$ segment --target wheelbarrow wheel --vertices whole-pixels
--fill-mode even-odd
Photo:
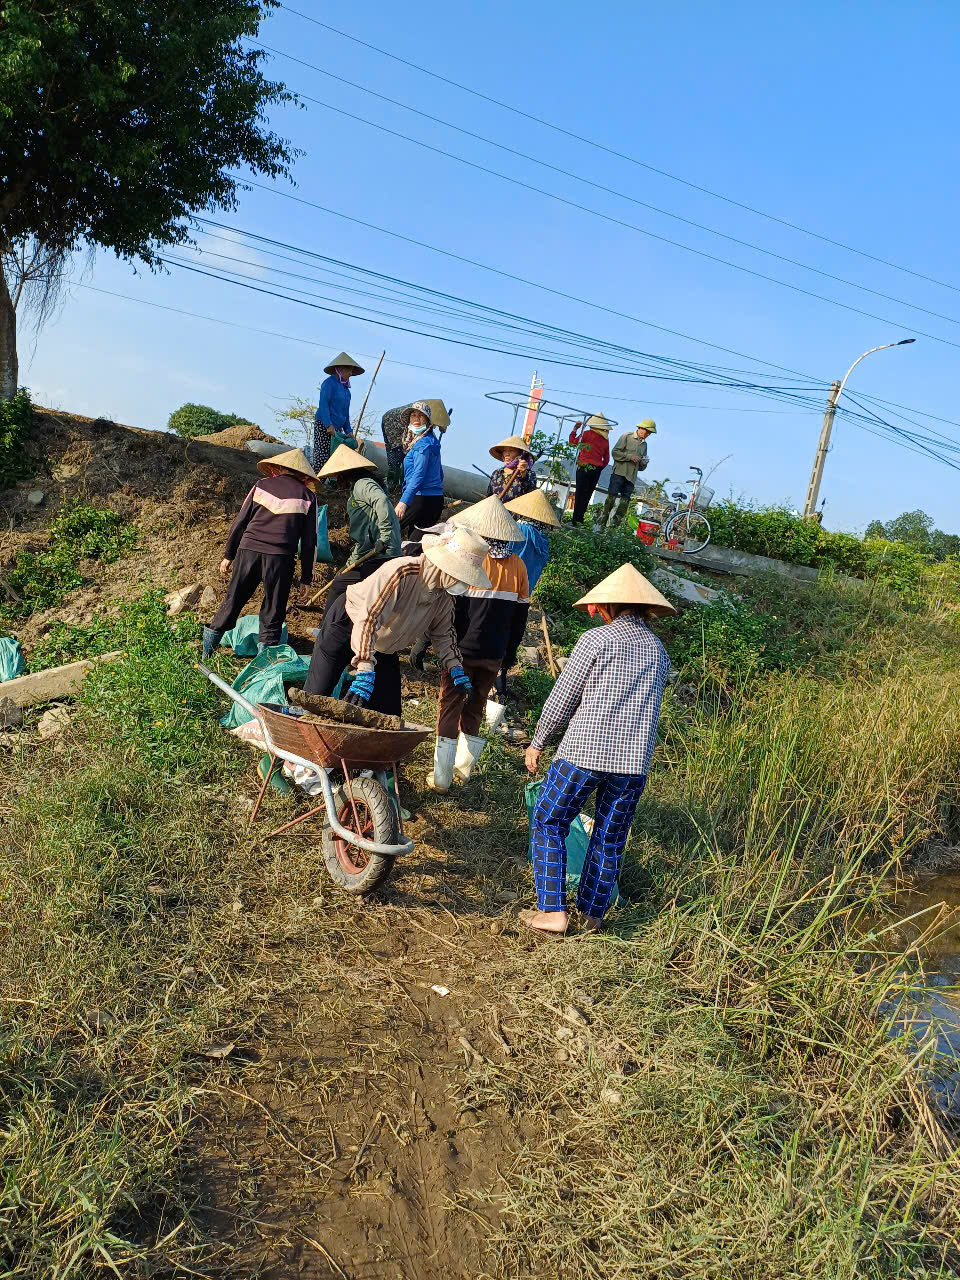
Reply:
[[[342,827],[378,844],[396,844],[400,840],[396,809],[386,788],[374,778],[358,777],[338,788],[335,794],[337,819]],[[370,893],[387,879],[393,870],[395,858],[371,853],[336,835],[330,826],[325,826],[322,835],[322,851],[327,870],[336,883],[347,892],[358,895]]]

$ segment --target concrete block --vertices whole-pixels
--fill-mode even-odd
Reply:
[[[720,598],[721,592],[694,582],[664,569],[657,569],[651,575],[651,579],[656,586],[670,596],[694,603],[709,604]]]
[[[85,676],[95,663],[114,660],[121,655],[121,651],[114,651],[96,659],[79,661],[43,671],[18,677],[0,685],[4,697],[10,699],[19,706],[51,701],[70,696],[76,692]]]

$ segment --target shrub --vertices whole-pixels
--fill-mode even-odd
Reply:
[[[23,617],[37,610],[54,607],[68,592],[83,584],[80,565],[85,558],[111,564],[130,549],[136,538],[135,530],[127,526],[121,516],[107,508],[96,508],[76,502],[62,508],[52,523],[49,546],[43,551],[20,550],[7,577],[8,584],[23,600],[5,605],[3,612],[10,616]]]
[[[23,445],[32,427],[32,407],[27,389],[21,388],[12,399],[0,402],[0,491],[7,489],[31,475],[33,470],[33,460],[25,453]]]
[[[602,536],[568,527],[550,534],[550,558],[533,594],[534,601],[549,615],[552,640],[562,648],[569,649],[585,630],[596,624],[587,613],[573,608],[574,603],[589,589],[626,562],[633,564],[640,572],[649,575],[655,564],[652,554],[639,540],[624,533],[607,532]]]
[[[187,403],[171,413],[166,427],[184,438],[194,438],[218,432],[239,424],[248,423],[251,419],[230,413],[222,413],[209,406],[191,403]]]
[[[726,681],[741,681],[754,674],[796,666],[806,657],[802,642],[784,631],[777,615],[757,612],[747,604],[721,598],[713,603],[685,611],[670,625],[671,637],[666,641],[674,666],[692,666],[705,673],[721,673]]]

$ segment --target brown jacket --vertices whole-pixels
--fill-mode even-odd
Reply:
[[[395,653],[426,637],[448,670],[463,665],[456,638],[454,599],[441,587],[439,570],[423,557],[402,557],[390,561],[364,580],[348,587],[345,596],[345,609],[353,624],[351,642],[354,655],[354,669],[368,672],[376,667],[376,652]]]
[[[637,438],[635,431],[625,434],[618,439],[613,449],[612,457],[614,461],[613,474],[624,478],[631,483],[635,483],[638,470],[645,469],[647,457],[647,442]]]

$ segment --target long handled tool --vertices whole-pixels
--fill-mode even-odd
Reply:
[[[549,668],[552,676],[556,678],[559,672],[554,656],[545,613],[541,617],[541,624],[546,646]]]
[[[379,371],[385,356],[385,348],[381,354],[367,391],[357,422],[358,431],[363,426],[363,418],[368,401]]]
[[[312,607],[323,597],[333,584],[339,575],[335,575],[334,578],[311,597],[304,607]],[[357,559],[353,564],[344,569],[353,570],[378,554],[375,548]]]

